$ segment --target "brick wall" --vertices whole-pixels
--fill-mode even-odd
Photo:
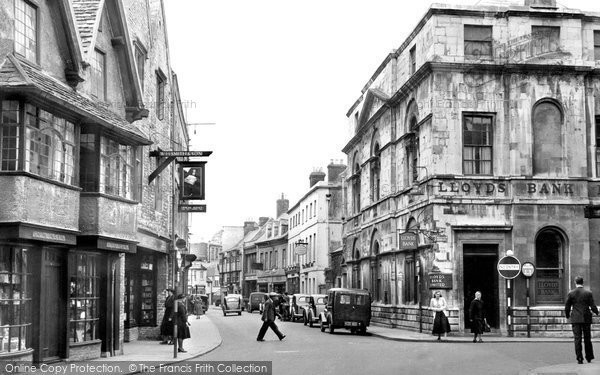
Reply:
[[[371,325],[393,328],[399,328],[419,332],[419,307],[379,305],[373,304],[372,309]],[[432,332],[434,313],[427,308],[422,308],[421,328],[423,332]],[[451,331],[455,332],[459,332],[459,310],[448,309],[448,319],[451,326]]]
[[[98,341],[90,344],[73,346],[69,347],[69,358],[65,361],[83,361],[91,359],[98,358],[101,356],[101,342],[99,339]]]

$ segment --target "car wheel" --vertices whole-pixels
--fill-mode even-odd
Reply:
[[[351,334],[356,334],[356,330],[357,329],[354,328],[350,329]]]
[[[325,325],[323,321],[321,319],[320,324],[320,328],[321,332],[325,332]]]
[[[361,335],[366,335],[366,329],[367,331],[366,327],[363,327],[359,329],[358,333]]]
[[[241,316],[241,312],[242,311],[238,312],[238,316]]]
[[[303,315],[303,324],[306,326],[308,322],[307,323],[307,319],[306,315]]]
[[[334,333],[334,329],[333,325],[331,321],[328,321],[329,329],[330,330],[328,330],[330,334],[333,334]]]
[[[223,316],[226,316],[226,312],[224,310],[223,312]]]

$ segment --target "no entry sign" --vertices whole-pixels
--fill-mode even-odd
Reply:
[[[497,268],[500,275],[501,276],[506,279],[514,279],[520,274],[521,270],[521,265],[518,259],[513,256],[505,256],[499,260]]]

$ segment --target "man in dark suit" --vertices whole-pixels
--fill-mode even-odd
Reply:
[[[583,288],[583,279],[580,275],[575,278],[576,288],[571,291],[568,295],[565,306],[565,314],[567,319],[571,319],[572,328],[574,336],[574,341],[576,357],[579,364],[583,364],[582,345],[582,336],[583,334],[586,358],[587,362],[591,362],[594,358],[591,337],[592,312],[598,315],[599,311],[594,302],[592,292]]]
[[[272,300],[268,294],[264,295],[264,300],[265,299],[262,318],[263,324],[260,329],[257,339],[257,341],[264,341],[264,337],[269,326],[274,332],[278,336],[279,340],[283,340],[286,336],[280,332],[275,322],[275,318],[276,314],[274,305]]]

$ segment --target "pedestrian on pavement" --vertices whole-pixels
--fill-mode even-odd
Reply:
[[[570,291],[567,297],[565,308],[565,312],[566,318],[571,320],[572,328],[574,336],[574,342],[576,358],[579,364],[583,364],[582,345],[582,336],[583,336],[585,351],[585,357],[588,363],[594,359],[593,348],[591,340],[591,334],[592,312],[598,315],[599,313],[598,309],[594,302],[592,292],[583,288],[584,280],[580,275],[575,278],[576,288]]]
[[[190,323],[188,321],[186,305],[184,302],[186,297],[181,293],[177,298],[177,309],[178,309],[176,317],[177,330],[178,352],[184,353],[188,352],[183,348],[183,340],[191,337],[189,327]]]
[[[446,313],[447,304],[440,290],[434,292],[433,296],[430,301],[430,306],[431,310],[435,312],[432,334],[438,336],[437,340],[440,341],[442,333],[447,338],[447,333],[451,331],[449,322]]]
[[[263,322],[257,337],[257,341],[265,341],[264,337],[269,326],[278,337],[282,341],[286,336],[280,332],[275,322],[276,311],[272,300],[269,294],[264,295],[264,301],[263,314],[261,319]]]
[[[484,342],[480,336],[483,334],[486,321],[484,308],[484,304],[481,298],[482,295],[480,291],[476,291],[474,300],[471,302],[469,310],[469,319],[471,327],[471,331],[474,335],[473,342]]]
[[[160,344],[173,344],[173,338],[172,340],[173,330],[173,314],[175,295],[175,290],[171,288],[166,288],[167,297],[164,304],[165,308],[163,317],[160,328],[160,333],[162,337]]]

